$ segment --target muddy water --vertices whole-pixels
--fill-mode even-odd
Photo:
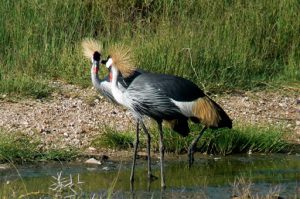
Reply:
[[[280,189],[280,196],[287,197],[300,197],[300,156],[279,154],[269,155],[259,154],[255,155],[215,156],[195,156],[196,161],[191,169],[187,168],[187,160],[186,156],[169,156],[165,168],[167,189],[162,192],[160,188],[160,181],[159,179],[149,184],[146,177],[147,173],[146,168],[146,160],[138,160],[133,194],[130,190],[129,178],[131,161],[108,161],[98,166],[74,163],[46,164],[14,168],[15,169],[0,170],[0,195],[2,190],[8,190],[8,185],[12,187],[26,187],[27,192],[48,192],[50,187],[54,180],[53,176],[57,176],[57,173],[62,172],[62,176],[69,178],[71,173],[75,184],[79,175],[80,181],[85,182],[79,186],[87,198],[98,197],[106,197],[109,189],[113,189],[112,196],[115,198],[200,198],[204,196],[208,198],[230,198],[233,194],[233,184],[236,179],[241,177],[254,183],[251,189],[254,194],[266,194],[273,189]],[[159,160],[154,158],[152,167],[155,176],[160,176],[159,169]]]

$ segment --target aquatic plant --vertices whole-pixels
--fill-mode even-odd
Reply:
[[[241,199],[266,199],[281,198],[280,195],[280,193],[281,191],[279,186],[271,187],[268,192],[267,194],[257,194],[252,188],[254,184],[248,179],[246,179],[243,177],[237,177],[232,185],[232,198]]]
[[[82,187],[81,187],[84,182],[83,183],[80,179],[80,175],[78,173],[76,180],[73,180],[73,176],[71,175],[68,176],[70,177],[64,177],[62,176],[62,172],[58,172],[57,175],[58,176],[52,176],[53,180],[51,185],[49,188],[51,195],[53,195],[54,198],[74,198],[79,197],[82,193]]]

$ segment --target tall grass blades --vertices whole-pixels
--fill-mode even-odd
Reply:
[[[1,17],[0,22],[0,85],[4,84],[9,79],[17,79],[13,81],[19,82],[23,75],[30,76],[29,80],[35,82],[56,78],[83,85],[90,85],[89,67],[81,55],[79,42],[86,37],[93,37],[102,41],[105,48],[114,43],[124,43],[134,47],[134,51],[139,59],[139,67],[156,72],[170,73],[186,77],[207,88],[250,88],[267,83],[300,81],[300,39],[299,35],[300,25],[300,2],[296,0],[245,1],[241,0],[233,1],[193,0],[171,1],[159,1],[139,0],[121,1],[117,0],[105,1],[93,1],[89,0],[77,1],[68,0],[62,1],[55,0],[43,1],[26,0],[22,1],[2,0],[0,4]],[[12,87],[11,92],[18,89],[29,90],[28,87]],[[0,92],[7,92],[7,88],[0,86]]]
[[[292,151],[292,144],[289,144],[285,139],[285,133],[278,127],[270,127],[243,125],[238,125],[233,129],[207,130],[197,144],[197,150],[203,153],[212,154],[228,155],[229,154],[255,152],[265,153],[288,152]],[[110,128],[107,128],[104,133],[95,137],[92,142],[92,146],[98,148],[125,149],[132,148],[135,135],[134,132],[117,132]],[[183,137],[168,128],[164,128],[164,145],[166,152],[174,152],[178,154],[187,152],[192,141],[201,130],[201,126],[193,124],[191,124],[191,132],[189,136]],[[152,139],[151,140],[151,144],[152,150],[159,152],[159,134],[154,124],[150,129]],[[140,145],[141,149],[146,147],[146,139],[141,132]]]
[[[198,146],[200,151],[215,154],[220,154],[225,155],[234,153],[249,152],[260,152],[264,153],[281,152],[288,152],[292,150],[291,146],[284,138],[284,132],[277,128],[266,127],[244,126],[240,126],[234,129],[222,129],[215,131],[208,131],[206,135],[204,135]]]
[[[102,148],[121,149],[127,149],[133,146],[134,137],[134,133],[132,132],[126,131],[128,132],[119,132],[109,127],[107,127],[103,129],[103,133],[101,135],[97,136],[92,140],[91,145],[95,147]]]

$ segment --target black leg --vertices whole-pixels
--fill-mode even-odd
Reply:
[[[158,126],[160,135],[160,151],[161,167],[161,186],[164,190],[166,187],[165,183],[164,168],[164,153],[163,138],[162,123],[163,122],[158,122]]]
[[[133,189],[134,176],[135,168],[136,161],[137,155],[137,150],[139,142],[139,120],[137,120],[136,133],[136,138],[134,146],[134,151],[133,162],[131,172],[130,180],[132,189]]]
[[[188,153],[189,162],[189,166],[190,168],[193,163],[194,161],[194,150],[197,143],[204,133],[204,132],[207,128],[208,127],[204,127],[200,132],[198,136],[193,140],[189,148]]]
[[[151,142],[151,137],[146,127],[143,122],[144,121],[140,121],[141,124],[144,132],[146,133],[147,137],[147,152],[148,168],[148,178],[150,181],[154,179],[156,177],[152,176],[151,165],[151,159],[150,152],[151,144],[150,146]]]

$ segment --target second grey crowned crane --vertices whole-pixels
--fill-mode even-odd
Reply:
[[[192,82],[186,79],[174,75],[147,73],[141,74],[135,78],[126,90],[120,89],[117,79],[120,72],[124,77],[132,75],[136,70],[134,60],[129,49],[123,46],[115,46],[110,49],[110,57],[106,62],[106,66],[111,69],[112,77],[111,91],[114,98],[118,103],[124,105],[132,112],[138,123],[143,123],[143,117],[148,116],[156,121],[158,126],[160,137],[160,150],[161,172],[161,187],[165,189],[164,164],[164,150],[163,141],[162,120],[173,120],[186,121],[189,119],[196,123],[202,123],[204,127],[196,138],[192,142],[189,148],[188,154],[190,167],[194,160],[193,156],[195,146],[207,128],[220,128],[225,127],[232,128],[232,121],[223,109],[215,102],[207,96],[204,93],[200,88]],[[135,160],[137,151],[137,142],[134,148],[134,158],[132,170],[131,181],[133,181]],[[188,122],[184,122],[183,125],[186,126]],[[138,138],[138,129],[137,136]]]

